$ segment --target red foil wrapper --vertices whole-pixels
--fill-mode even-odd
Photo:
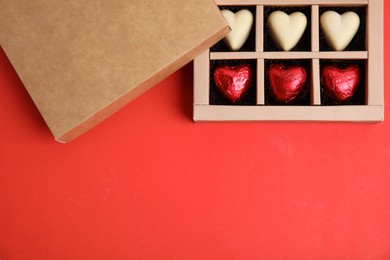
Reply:
[[[360,70],[358,66],[352,65],[344,69],[340,69],[335,66],[330,65],[324,67],[322,73],[322,81],[325,92],[328,96],[337,101],[342,103],[347,101],[352,98],[355,93],[357,89],[360,77]]]
[[[245,94],[249,88],[251,80],[252,72],[251,68],[249,64],[243,64],[236,66],[231,66],[225,65],[217,67],[214,73],[214,80],[217,88],[223,96],[227,98],[230,102],[235,103],[239,101]]]
[[[307,73],[304,67],[294,66],[287,68],[281,65],[277,64],[271,64],[269,68],[269,80],[271,91],[276,101],[280,103],[288,103],[295,99],[302,91],[306,83],[307,77]]]

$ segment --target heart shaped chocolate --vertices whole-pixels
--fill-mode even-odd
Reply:
[[[341,69],[335,66],[330,65],[323,67],[322,74],[322,84],[324,88],[326,94],[334,100],[342,103],[347,101],[352,98],[355,93],[357,89],[360,77],[360,70],[358,66],[352,65],[344,69]]]
[[[230,102],[235,103],[239,101],[245,94],[250,87],[252,72],[251,68],[249,64],[243,64],[236,66],[229,66],[225,65],[217,67],[214,72],[214,80],[217,88],[222,95],[227,98]]]
[[[276,101],[280,103],[288,103],[295,99],[303,90],[307,80],[307,73],[304,67],[294,66],[287,68],[281,65],[277,64],[271,64],[268,72],[269,80],[271,91]]]
[[[321,27],[325,35],[326,39],[328,43],[333,49],[337,51],[341,51],[345,49],[350,43],[359,29],[360,22],[360,18],[356,13],[352,12],[347,12],[341,15],[336,12],[332,11],[327,11],[321,15],[320,20]]]
[[[303,13],[299,12],[295,12],[289,15],[281,11],[273,11],[269,16],[267,22],[270,33],[273,39],[278,46],[285,51],[289,51],[295,47],[301,38],[306,28],[307,24],[307,18]]]
[[[248,39],[253,23],[253,19],[254,21],[253,14],[249,11],[244,9],[234,13],[228,10],[222,10],[221,13],[225,18],[231,28],[231,32],[224,38],[225,43],[231,50],[236,51],[240,49]]]

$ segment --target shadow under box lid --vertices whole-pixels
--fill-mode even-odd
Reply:
[[[16,1],[0,0],[0,43],[49,127],[57,141],[64,142],[70,141],[108,117],[132,100],[187,63],[221,39],[230,31],[227,24],[216,5],[210,0],[167,0],[163,2],[157,0],[143,1],[111,0],[73,0],[69,1],[57,0],[20,0]]]

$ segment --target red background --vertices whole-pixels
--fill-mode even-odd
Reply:
[[[192,64],[187,65],[88,133],[66,145],[56,143],[2,50],[0,52],[0,259],[257,259],[362,259],[390,260],[390,118],[379,124],[311,123],[206,123],[196,124],[192,122]],[[385,86],[389,85],[389,19],[385,23]],[[390,100],[390,92],[385,89],[386,101]],[[388,105],[385,114],[390,114]],[[388,4],[385,13],[390,11]]]

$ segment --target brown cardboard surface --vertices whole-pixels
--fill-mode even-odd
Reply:
[[[211,0],[167,0],[163,1],[151,0],[147,1],[129,0],[72,0],[68,1],[54,0],[0,0],[0,43],[51,130],[58,141],[71,140],[106,118],[136,97],[179,68],[223,37],[229,30],[218,9]]]
[[[265,106],[249,106],[244,108],[239,106],[227,106],[205,105],[194,105],[194,120],[197,121],[319,121],[342,122],[379,122],[384,120],[384,110],[383,106],[347,106],[343,107],[339,106]]]

